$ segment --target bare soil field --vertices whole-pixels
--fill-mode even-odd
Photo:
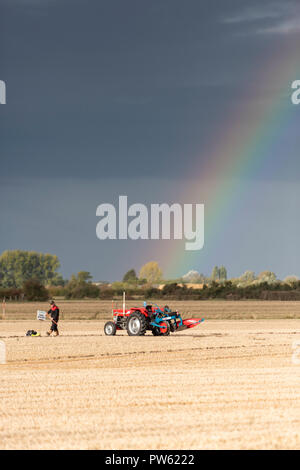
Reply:
[[[270,318],[275,319],[285,318],[296,319],[300,319],[300,301],[256,301],[251,300],[241,301],[225,301],[221,300],[203,301],[170,301],[165,299],[150,302],[161,306],[168,305],[173,309],[177,310],[185,317],[204,317],[208,319],[266,319]],[[57,302],[61,311],[61,315],[64,320],[107,320],[111,319],[112,302],[103,300],[94,300],[72,301],[58,300]],[[49,303],[37,302],[7,302],[6,307],[6,320],[34,320],[37,310],[49,310]],[[143,305],[142,300],[126,301],[126,306],[130,307]],[[122,309],[122,302],[120,299],[115,305]]]
[[[0,321],[0,340],[5,342],[7,350],[7,363],[0,366],[0,449],[258,449],[300,449],[300,366],[292,362],[292,343],[300,339],[300,321],[296,319],[279,319],[265,320],[208,320],[198,327],[166,337],[154,337],[149,333],[144,337],[129,337],[124,331],[113,337],[106,337],[103,332],[103,321],[61,321],[59,337],[45,337],[47,323],[34,321]],[[23,337],[28,328],[40,331],[43,337]]]

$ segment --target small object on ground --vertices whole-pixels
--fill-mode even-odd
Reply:
[[[105,322],[104,329],[105,335],[114,336],[118,330],[126,330],[129,336],[141,336],[145,335],[146,331],[150,330],[154,336],[168,336],[172,332],[176,332],[195,327],[205,320],[202,318],[198,318],[182,319],[181,315],[176,311],[172,311],[167,305],[162,309],[156,305],[148,305],[145,301],[143,307],[134,307],[126,310],[125,303],[125,293],[123,296],[123,309],[112,309],[113,321]]]
[[[28,330],[26,334],[26,336],[35,337],[39,337],[41,336],[40,333],[39,333],[34,330]]]

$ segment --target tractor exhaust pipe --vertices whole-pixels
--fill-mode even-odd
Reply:
[[[123,314],[125,317],[125,301],[126,303],[125,296],[125,290],[123,293]]]

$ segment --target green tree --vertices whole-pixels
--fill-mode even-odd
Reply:
[[[31,279],[24,282],[23,287],[22,289],[25,296],[25,299],[29,301],[45,301],[49,299],[49,294],[47,290],[44,285],[42,285],[39,281],[34,279]]]
[[[277,278],[275,273],[267,270],[262,272],[258,275],[258,279],[259,283],[261,283],[265,282],[269,284],[272,283],[276,282],[276,280]]]
[[[142,279],[146,279],[147,281],[148,282],[153,284],[158,282],[162,279],[162,275],[163,275],[162,271],[159,267],[158,263],[153,261],[151,261],[142,266],[142,267],[139,274],[139,278]]]
[[[136,282],[138,279],[136,273],[134,269],[129,269],[131,270],[127,271],[123,278],[123,282]]]
[[[285,284],[288,284],[292,286],[296,284],[299,280],[299,278],[295,275],[291,275],[287,276],[283,281]]]
[[[65,289],[67,299],[72,299],[95,298],[99,297],[100,293],[99,287],[95,285],[91,282],[92,277],[89,272],[85,271],[80,271],[77,275],[73,274]]]
[[[90,272],[86,271],[79,271],[77,275],[77,280],[79,283],[82,282],[90,282],[92,280],[92,276],[91,276]]]
[[[211,278],[211,280],[216,281],[220,279],[220,275],[218,266],[215,266],[212,271]]]
[[[35,279],[44,285],[50,284],[61,280],[61,275],[56,272],[60,266],[57,256],[48,254],[17,250],[3,252],[0,258],[0,285],[3,287],[13,287],[18,288],[22,286],[24,282],[31,279]]]
[[[255,275],[254,271],[247,270],[241,275],[239,279],[238,279],[241,284],[245,283],[245,284],[253,282],[255,279]]]
[[[219,279],[224,282],[227,280],[227,271],[225,267],[223,266],[222,265],[219,269]]]

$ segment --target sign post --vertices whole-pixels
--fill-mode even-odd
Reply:
[[[6,346],[4,342],[2,341],[0,341],[0,364],[6,364]]]
[[[2,304],[2,319],[5,320],[6,316],[6,299],[4,296]]]

